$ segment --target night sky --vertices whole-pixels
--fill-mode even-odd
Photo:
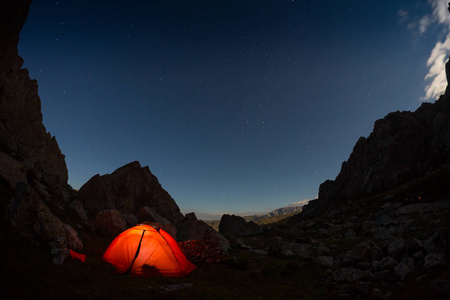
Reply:
[[[316,198],[320,183],[336,177],[359,137],[370,135],[375,121],[392,111],[415,110],[424,101],[434,101],[445,89],[444,61],[450,52],[448,1],[371,1],[355,0],[341,1],[281,0],[235,1],[231,0],[189,1],[156,0],[152,1],[45,1],[33,0],[28,18],[20,37],[19,50],[32,79],[38,79],[45,128],[55,136],[66,159],[69,172],[69,182],[76,190],[95,174],[106,174],[134,160],[148,167],[185,213],[194,211],[203,218],[209,213],[251,213],[274,209],[297,201]]]

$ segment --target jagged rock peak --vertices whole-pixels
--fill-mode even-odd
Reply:
[[[142,168],[138,161],[134,161],[119,168],[110,174],[100,175],[95,175],[86,183],[81,187],[78,193],[79,200],[83,203],[89,218],[92,219],[102,210],[116,209],[123,214],[137,214],[142,207],[148,207],[164,218],[175,224],[184,219],[177,205],[171,196],[161,186],[157,178],[151,172],[148,166]]]
[[[308,218],[324,214],[345,201],[349,201],[377,193],[384,192],[422,176],[429,172],[444,166],[450,166],[450,92],[448,86],[446,92],[434,103],[424,103],[414,112],[407,111],[390,113],[385,117],[375,122],[373,131],[367,138],[361,137],[356,144],[347,161],[343,162],[340,172],[335,180],[328,180],[320,186],[318,199],[308,204],[298,218]],[[447,81],[450,81],[450,59],[446,66]]]

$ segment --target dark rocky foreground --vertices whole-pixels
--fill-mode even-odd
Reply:
[[[93,176],[77,193],[67,183],[67,166],[56,140],[43,126],[36,81],[30,79],[17,50],[19,34],[28,14],[30,0],[0,2],[0,202],[1,206],[0,249],[3,279],[1,286],[3,295],[9,299],[41,298],[46,299],[142,299],[194,299],[229,298],[248,299],[332,299],[348,298],[450,299],[449,243],[450,243],[450,93],[446,92],[436,103],[424,103],[416,112],[395,112],[376,122],[373,133],[367,138],[361,138],[336,179],[322,184],[319,190],[319,198],[307,205],[301,213],[283,222],[261,226],[230,216],[224,216],[221,231],[227,239],[191,213],[183,216],[174,200],[161,186],[149,169],[134,161],[109,174]],[[132,278],[115,274],[110,266],[99,260],[114,236],[137,222],[149,222],[164,229],[178,239],[187,256],[200,267],[186,278]],[[69,248],[88,255],[85,264],[68,258]]]

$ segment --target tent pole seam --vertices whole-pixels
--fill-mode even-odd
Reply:
[[[180,270],[180,272],[181,272],[186,275],[186,274],[181,267],[178,261],[178,258],[177,257],[170,246],[167,241],[164,237],[160,232],[159,229],[160,229],[159,227],[157,231],[164,240],[174,256],[176,262]]]
[[[136,251],[135,257],[134,257],[132,262],[130,266],[126,272],[125,274],[129,274],[130,273],[135,261],[139,254],[142,240],[146,230],[143,230],[143,232],[141,236],[141,239],[140,239],[138,247]]]

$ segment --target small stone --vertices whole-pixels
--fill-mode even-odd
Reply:
[[[388,256],[389,257],[384,257],[384,258],[380,260],[379,265],[381,270],[386,270],[391,269],[398,265],[398,262],[394,259],[392,257]]]
[[[385,226],[389,225],[392,221],[391,217],[386,213],[381,213],[377,215],[375,223],[377,227]]]
[[[433,280],[431,284],[431,288],[435,291],[439,293],[449,293],[450,291],[450,282],[447,280]]]
[[[160,289],[164,291],[169,292],[175,291],[186,288],[194,286],[193,285],[193,283],[179,283],[177,284],[173,284],[161,286]]]
[[[425,256],[424,261],[424,266],[425,268],[429,268],[442,264],[444,260],[444,258],[442,255],[438,254],[433,254],[433,253]]]
[[[394,267],[395,274],[399,277],[400,280],[404,280],[404,279],[410,272],[414,271],[415,268],[413,259],[408,257],[406,257],[402,259],[402,260],[398,265]]]
[[[349,268],[342,268],[333,272],[333,279],[336,281],[340,282],[344,281],[349,282],[353,282],[357,281],[361,279],[365,276],[365,272],[361,270],[357,269]]]
[[[349,239],[355,237],[356,235],[355,231],[352,229],[350,229],[346,231],[344,235],[345,240],[346,239]]]
[[[334,266],[334,258],[331,256],[318,256],[313,259],[314,261],[315,262],[320,265],[330,267]]]
[[[395,259],[399,257],[403,251],[405,246],[405,242],[403,238],[401,237],[392,241],[387,247],[387,251],[389,255]]]

